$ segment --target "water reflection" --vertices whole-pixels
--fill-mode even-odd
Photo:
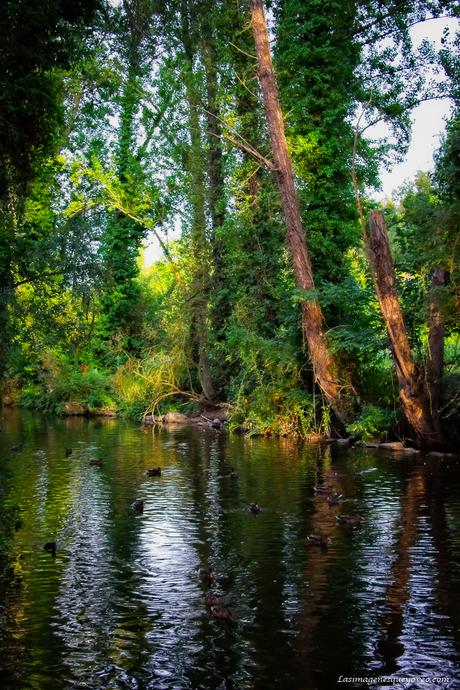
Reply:
[[[0,686],[7,688],[165,688],[311,689],[335,687],[339,675],[448,676],[451,689],[459,685],[460,473],[457,464],[418,457],[402,461],[370,451],[242,438],[188,429],[144,433],[134,425],[110,420],[53,420],[11,413],[5,415],[0,440],[3,460],[10,468],[9,499],[21,503],[24,527],[15,534],[15,564],[22,586],[9,588],[4,597]],[[207,590],[216,592],[235,619],[234,624],[214,619],[201,599]],[[335,517],[341,512],[362,514],[362,526],[339,525]],[[324,484],[344,500],[332,505],[313,488]],[[327,549],[309,545],[306,537],[318,532],[331,538]],[[198,568],[212,567],[216,578],[209,587],[198,578]],[[57,540],[56,558],[41,548],[49,540]],[[134,501],[144,500],[144,513],[136,514],[131,508]],[[161,477],[147,477],[146,469],[161,466]],[[247,508],[253,500],[263,509],[255,516]],[[13,454],[8,449],[22,442],[23,450]],[[100,467],[89,464],[96,457],[103,461]]]

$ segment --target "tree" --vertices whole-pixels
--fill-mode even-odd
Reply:
[[[151,54],[149,49],[145,55],[145,44],[152,39],[152,20],[155,8],[151,0],[124,0],[122,13],[115,16],[115,37],[124,71],[119,99],[119,121],[116,157],[116,174],[121,186],[134,198],[138,186],[143,184],[145,177],[143,157],[145,153],[139,144],[138,129],[143,93],[143,81],[149,69]],[[99,329],[106,339],[118,333],[129,351],[136,347],[140,318],[136,313],[140,297],[139,287],[135,279],[138,274],[137,260],[141,244],[147,229],[145,225],[127,216],[122,210],[109,213],[102,239],[102,252],[104,263],[104,284],[101,298],[102,304],[101,323]]]
[[[273,159],[273,170],[276,172],[284,217],[286,222],[287,239],[298,289],[307,294],[301,302],[303,331],[309,350],[315,377],[328,402],[340,420],[346,422],[349,416],[342,385],[339,380],[337,365],[331,353],[324,331],[324,323],[321,308],[317,299],[312,293],[315,289],[312,269],[301,221],[299,203],[294,181],[292,166],[284,131],[284,123],[279,102],[277,85],[272,66],[271,56],[262,0],[251,0],[251,19],[258,60],[260,84],[264,100],[267,121],[272,143]]]
[[[81,38],[99,6],[97,0],[78,0],[72,3],[65,0],[53,0],[44,6],[8,1],[4,4],[0,26],[0,39],[2,46],[0,73],[0,228],[3,246],[0,252],[0,378],[4,372],[8,342],[8,306],[14,293],[15,283],[33,278],[26,273],[18,274],[18,262],[27,267],[27,259],[18,252],[17,233],[22,221],[28,186],[40,172],[40,165],[54,149],[63,130],[62,111],[62,70],[68,67],[81,49]]]
[[[289,0],[276,5],[276,27],[275,64],[279,78],[281,103],[286,116],[286,134],[296,176],[302,217],[308,229],[308,243],[317,282],[322,285],[326,282],[339,283],[345,276],[344,252],[359,241],[350,171],[351,167],[353,132],[352,121],[359,85],[356,72],[361,60],[361,47],[354,36],[359,3],[323,2],[316,0]],[[328,315],[334,320],[336,313]]]
[[[443,444],[437,417],[437,406],[434,415],[423,370],[416,364],[409,343],[407,332],[397,294],[395,275],[384,217],[382,211],[374,211],[370,214],[369,227],[368,253],[372,269],[375,288],[387,330],[399,385],[401,402],[405,416],[416,435],[417,441],[421,447],[435,448]],[[432,369],[433,375],[439,376],[439,365],[437,361]],[[436,396],[437,402],[440,396]]]

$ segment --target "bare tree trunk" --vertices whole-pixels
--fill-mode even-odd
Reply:
[[[376,292],[387,330],[399,385],[403,410],[407,420],[415,432],[419,445],[427,447],[437,447],[441,441],[440,435],[433,422],[429,401],[429,397],[422,374],[415,363],[408,340],[407,333],[397,294],[395,275],[384,217],[382,211],[373,211],[370,215],[369,225],[368,254],[371,265]]]
[[[262,0],[251,0],[251,20],[258,61],[260,83],[264,102],[266,117],[271,139],[273,156],[284,217],[287,229],[287,239],[294,271],[297,287],[304,291],[311,291],[315,288],[312,269],[301,219],[299,204],[290,157],[285,136],[284,123],[279,101],[278,90],[272,64],[269,42]],[[339,380],[337,365],[329,349],[324,330],[323,314],[317,300],[313,295],[311,299],[305,299],[301,302],[303,335],[308,346],[313,366],[315,378],[336,415],[344,423],[348,421],[349,413]]]
[[[442,267],[437,267],[433,274],[430,295],[428,323],[428,343],[429,349],[427,365],[427,379],[430,396],[431,410],[432,420],[439,434],[440,432],[439,407],[440,403],[444,362],[444,343],[445,327],[443,318],[439,304],[439,289],[446,285],[447,279],[447,273]]]

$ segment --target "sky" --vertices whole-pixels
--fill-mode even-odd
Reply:
[[[430,171],[433,167],[433,154],[439,146],[442,135],[445,130],[445,123],[451,112],[452,103],[446,99],[434,101],[428,101],[415,108],[412,114],[413,129],[412,134],[412,140],[405,160],[391,169],[381,171],[382,191],[373,196],[379,199],[389,198],[406,180],[413,180],[418,171]],[[427,38],[439,48],[443,31],[446,26],[453,32],[458,28],[458,21],[454,19],[437,19],[413,26],[411,33],[413,42],[416,47],[423,39]]]
[[[405,160],[391,169],[381,171],[382,191],[374,196],[379,199],[390,198],[401,185],[405,180],[413,180],[418,171],[430,171],[433,167],[433,153],[439,146],[442,135],[445,130],[445,122],[451,110],[451,102],[446,99],[436,101],[426,102],[414,109],[412,119],[413,123],[412,140]]]

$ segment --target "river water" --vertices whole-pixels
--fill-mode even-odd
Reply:
[[[0,599],[0,687],[4,690],[112,689],[299,690],[382,687],[427,688],[460,688],[460,462],[419,456],[404,459],[374,450],[241,437],[191,428],[142,430],[134,424],[115,420],[53,419],[5,410],[0,438],[2,480],[7,482],[7,502],[20,504],[23,523],[13,539],[13,577]],[[217,593],[235,621],[215,619],[201,599],[206,591]],[[345,497],[341,506],[331,506],[313,487],[324,483]],[[337,524],[337,513],[358,513],[364,518],[360,527]],[[308,534],[321,532],[332,539],[326,549],[308,543]],[[215,579],[209,587],[200,580],[198,569],[212,567]],[[161,477],[147,477],[146,469],[161,466]],[[132,503],[144,499],[144,513],[134,512]],[[56,540],[56,557],[42,546]],[[262,510],[254,515],[247,508],[256,501]],[[99,458],[103,466],[89,464]]]

